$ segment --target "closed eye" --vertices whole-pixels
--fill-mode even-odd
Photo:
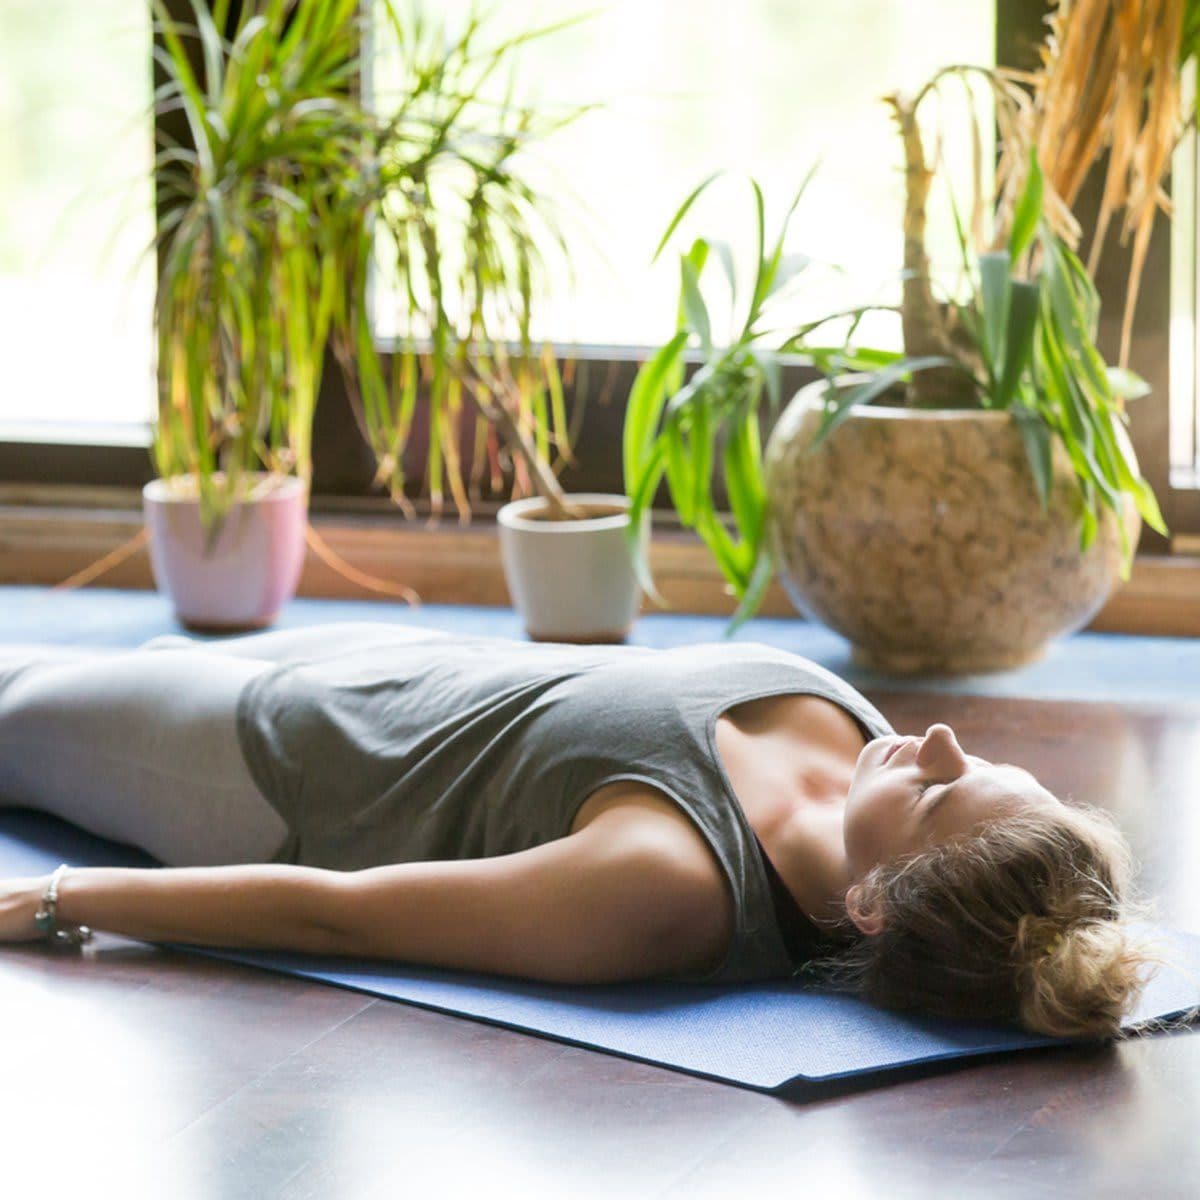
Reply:
[[[928,813],[939,806],[946,795],[951,789],[943,786],[936,796],[923,805],[923,812]],[[932,781],[921,785],[918,790],[918,797],[923,797],[932,789],[938,787],[940,783],[945,781]]]

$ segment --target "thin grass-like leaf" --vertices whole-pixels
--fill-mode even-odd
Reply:
[[[1025,187],[1015,210],[1009,242],[1009,252],[1013,261],[1017,261],[1035,236],[1043,211],[1044,178],[1035,147],[1031,147],[1029,155],[1028,175]]]
[[[1004,364],[1011,294],[1011,256],[1006,250],[980,255],[978,260],[980,280],[978,300],[982,317],[983,346],[985,362],[994,383],[1004,370]]]
[[[688,327],[699,337],[702,351],[707,355],[712,351],[712,336],[709,315],[699,287],[699,272],[693,259],[685,254],[681,259],[681,288],[682,304]]]
[[[724,174],[724,170],[713,173],[696,186],[672,217],[652,256],[651,263],[655,262],[694,203],[712,182]]]
[[[623,429],[623,451],[624,485],[628,494],[632,495],[632,489],[650,455],[656,426],[667,396],[666,384],[668,373],[674,364],[682,365],[682,353],[689,337],[685,330],[679,332],[642,366],[635,378],[627,405]]]
[[[659,439],[639,475],[627,490],[630,500],[628,523],[622,529],[639,584],[655,603],[663,607],[670,607],[658,591],[655,585],[640,543],[640,532],[643,514],[647,513],[659,482],[666,468],[668,449],[664,439]]]
[[[1005,341],[1002,357],[1001,375],[995,386],[992,397],[994,406],[1001,409],[1009,409],[1017,390],[1020,380],[1027,370],[1032,357],[1035,331],[1040,309],[1040,284],[1035,282],[1013,281],[1010,288],[1009,309],[1004,331]]]
[[[748,584],[742,597],[741,601],[723,635],[724,638],[732,638],[741,627],[754,616],[759,609],[773,575],[773,563],[769,550],[764,546],[760,546],[755,564]]]
[[[830,434],[849,416],[853,408],[861,404],[869,404],[899,382],[910,377],[914,372],[941,367],[962,367],[957,361],[943,356],[926,356],[914,358],[904,358],[883,369],[873,378],[853,388],[849,388],[840,393],[834,393],[834,408],[822,413],[822,422],[812,442],[805,449],[804,456],[812,455]]]

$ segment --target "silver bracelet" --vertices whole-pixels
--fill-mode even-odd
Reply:
[[[52,874],[41,900],[41,908],[34,914],[34,920],[38,929],[47,935],[47,940],[53,944],[78,945],[92,939],[92,930],[85,925],[59,927],[57,916],[58,888],[61,879],[69,868],[69,864],[63,863],[58,866]]]

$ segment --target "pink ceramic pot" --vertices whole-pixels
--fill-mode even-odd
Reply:
[[[272,623],[283,605],[295,594],[305,559],[308,487],[300,477],[248,471],[244,498],[232,504],[210,554],[205,554],[206,534],[200,518],[195,476],[179,476],[153,480],[143,488],[144,519],[148,531],[151,566],[158,590],[171,597],[178,620],[189,628],[204,631],[230,631],[261,628]]]

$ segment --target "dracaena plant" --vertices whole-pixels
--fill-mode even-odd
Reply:
[[[284,474],[294,467],[309,479],[311,423],[344,260],[334,219],[358,184],[364,164],[362,123],[346,87],[356,68],[356,0],[296,5],[279,1],[243,4],[232,41],[223,36],[230,18],[228,0],[192,4],[194,25],[174,20],[162,0],[151,0],[159,41],[153,53],[166,78],[154,98],[158,113],[183,110],[190,140],[180,144],[161,132],[153,170],[160,217],[155,241],[159,258],[155,308],[159,401],[152,455],[160,477],[194,476],[210,542],[239,491],[243,474],[262,465]],[[196,70],[189,50],[198,44],[202,70]]]
[[[399,86],[367,102],[360,92],[367,65],[359,0],[244,0],[229,38],[230,0],[190,0],[194,23],[174,21],[162,0],[151,0],[160,39],[154,54],[167,79],[155,95],[158,112],[183,109],[190,145],[164,139],[154,162],[160,214],[156,321],[159,367],[159,419],[152,451],[160,477],[195,475],[210,541],[239,492],[240,477],[258,467],[311,480],[311,428],[327,349],[335,351],[352,404],[393,499],[412,516],[400,463],[419,395],[429,406],[428,480],[440,508],[443,463],[461,516],[470,517],[457,449],[466,400],[476,411],[475,449],[490,454],[493,487],[500,484],[497,432],[512,454],[517,489],[536,487],[557,514],[571,514],[549,461],[551,443],[570,460],[561,378],[553,351],[534,342],[530,327],[548,256],[565,250],[552,199],[535,190],[521,170],[522,152],[583,109],[543,117],[530,107],[489,99],[486,84],[521,44],[558,26],[485,46],[475,13],[454,36],[398,0],[382,0],[376,9],[399,45]],[[389,357],[377,346],[368,302],[372,265],[381,260],[390,267],[399,309],[400,345]],[[188,53],[199,45],[201,71]]]
[[[412,513],[404,492],[403,458],[419,390],[428,402],[430,418],[426,470],[435,512],[440,515],[444,474],[463,523],[471,512],[458,449],[465,417],[474,416],[470,478],[476,483],[487,465],[493,489],[501,488],[500,444],[506,444],[513,460],[515,495],[537,490],[557,518],[578,513],[562,494],[550,458],[551,444],[571,462],[562,380],[552,346],[536,343],[531,332],[534,310],[555,266],[569,270],[569,254],[556,198],[534,185],[524,168],[529,149],[587,110],[585,105],[544,112],[491,94],[488,83],[500,70],[511,69],[519,46],[576,22],[569,20],[495,43],[486,42],[483,20],[474,12],[454,37],[440,22],[423,17],[416,5],[387,5],[384,16],[397,48],[395,88],[379,91],[369,129],[376,168],[364,199],[372,221],[357,221],[350,259],[349,304],[335,325],[333,343],[351,384],[349,394],[379,464],[375,484],[387,484],[393,501]],[[376,260],[390,279],[398,338],[387,363],[376,347],[366,300],[368,272]]]
[[[772,566],[765,539],[766,498],[758,421],[764,398],[777,410],[780,397],[780,344],[770,322],[780,302],[811,261],[804,254],[784,253],[788,225],[812,176],[811,170],[796,194],[775,236],[768,241],[762,187],[751,178],[756,253],[740,292],[737,265],[728,241],[697,237],[680,257],[680,294],[677,332],[641,366],[631,389],[623,427],[623,476],[631,507],[626,539],[640,584],[657,603],[668,606],[655,587],[636,534],[665,472],[672,501],[684,526],[699,533],[740,603],[724,636],[729,636],[754,612],[771,577]],[[718,441],[723,436],[720,465],[737,533],[731,535],[715,511],[711,493]],[[721,272],[728,301],[730,337],[721,339],[713,328],[717,303],[705,297],[705,285],[715,274]],[[653,257],[657,260],[696,201],[719,175],[711,176],[694,189],[672,218]],[[686,359],[700,360],[685,383]]]

